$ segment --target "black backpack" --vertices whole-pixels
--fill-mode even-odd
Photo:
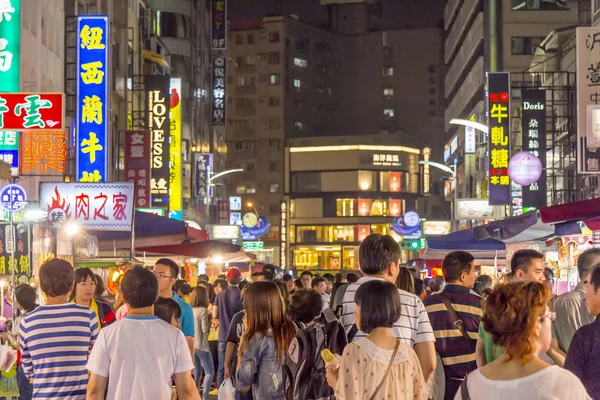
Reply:
[[[333,354],[341,354],[347,344],[347,340],[344,328],[331,309],[325,309],[320,316],[306,326],[299,326],[296,337],[289,346],[283,367],[283,377],[286,400],[312,400],[330,397],[334,395],[333,389],[329,387],[326,378],[325,363],[321,356],[321,351],[327,347]]]

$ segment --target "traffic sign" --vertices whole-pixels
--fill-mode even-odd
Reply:
[[[15,212],[24,209],[27,204],[27,197],[25,189],[18,185],[14,184],[11,184],[4,187],[0,192],[0,206],[6,210],[10,212]]]

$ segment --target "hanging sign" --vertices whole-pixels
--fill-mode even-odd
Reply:
[[[169,155],[170,165],[169,208],[171,213],[181,214],[182,210],[182,148],[181,125],[181,78],[170,78],[170,134]]]
[[[67,154],[67,137],[65,131],[45,131],[41,132],[29,131],[25,131],[20,134],[20,144],[21,148],[20,157],[20,175],[50,176],[61,176],[66,172]]]
[[[64,95],[61,93],[0,93],[0,130],[4,131],[43,130],[64,129]]]
[[[151,158],[151,131],[125,131],[125,176],[127,181],[135,183],[135,208],[142,208],[150,206],[150,182],[151,170],[150,166]]]
[[[48,211],[48,221],[54,222],[59,221],[75,221],[82,229],[109,231],[130,231],[133,217],[134,193],[134,184],[129,182],[123,183],[69,183],[41,182],[40,187],[40,208]]]
[[[213,57],[212,60],[212,126],[224,126],[226,117],[226,57]]]
[[[108,173],[108,162],[109,144],[108,140],[109,118],[109,99],[108,95],[109,81],[109,66],[110,28],[108,16],[104,15],[79,15],[77,19],[77,28],[76,32],[77,40],[76,51],[77,55],[76,66],[77,73],[76,110],[76,180],[82,182],[105,182],[109,180]]]
[[[213,50],[226,50],[226,35],[227,13],[227,9],[226,0],[212,0],[211,15],[211,46]]]
[[[537,179],[533,180],[528,184],[520,183],[523,187],[523,205],[526,207],[532,207],[541,208],[545,207],[547,202],[546,143],[546,90],[522,90],[522,134],[523,152],[527,152],[539,159],[539,165],[535,160],[531,160],[539,170],[539,175]]]
[[[510,180],[508,172],[510,149],[510,77],[509,73],[488,73],[488,92],[487,101],[489,136],[489,194],[488,196],[490,205],[506,205],[510,204]]]
[[[0,276],[11,276],[13,265],[15,269],[15,275],[20,276],[31,276],[31,272],[29,256],[29,242],[28,237],[29,233],[29,229],[22,233],[18,231],[13,232],[12,238],[14,249],[11,249],[7,240],[7,236],[11,236],[11,225],[0,225]],[[14,250],[14,262],[12,255],[10,250]]]
[[[20,72],[21,22],[21,0],[5,0],[0,2],[0,92],[18,92],[20,83]]]
[[[212,187],[209,185],[210,181],[210,177],[212,173],[212,154],[208,153],[195,153],[195,174],[194,185],[195,197],[199,198],[204,197],[212,197]]]

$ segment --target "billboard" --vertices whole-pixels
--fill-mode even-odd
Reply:
[[[212,125],[217,126],[224,126],[226,117],[226,57],[213,57],[212,60]]]
[[[547,202],[546,157],[546,94],[545,90],[522,90],[522,150],[531,154],[538,158],[541,163],[541,176],[534,182],[529,185],[522,188],[523,206],[539,208],[545,207]]]
[[[170,78],[170,143],[169,147],[170,157],[170,181],[169,207],[170,211],[182,212],[182,156],[181,117],[181,78]]]
[[[0,131],[33,130],[52,130],[57,129],[61,130],[65,128],[64,119],[64,94],[60,93],[0,93]]]
[[[77,87],[76,94],[76,180],[82,182],[105,182],[109,180],[108,173],[108,160],[109,144],[108,140],[109,118],[109,99],[108,95],[109,79],[108,73],[109,69],[110,26],[108,15],[79,15],[77,19],[76,35],[77,39],[76,52]]]
[[[66,131],[43,131],[41,132],[29,131],[22,132],[20,136],[20,174],[25,175],[48,176],[61,176],[66,172],[67,154],[67,138]]]
[[[214,50],[226,50],[226,38],[227,16],[227,7],[226,0],[212,0],[211,15],[211,48]]]
[[[20,83],[20,48],[21,42],[20,38],[21,20],[21,0],[12,0],[7,2],[3,1],[0,16],[0,92],[18,92]]]
[[[576,34],[577,94],[577,172],[583,174],[600,174],[600,53],[600,27],[586,28],[577,28]]]
[[[125,131],[125,176],[126,180],[135,184],[135,208],[145,208],[151,205],[150,184],[151,170],[150,166],[151,158],[151,131]]]
[[[151,175],[151,184],[152,206],[159,207],[169,210],[170,166],[169,168],[170,158],[169,154],[170,148],[170,125],[169,121],[170,109],[170,77],[167,75],[147,75],[145,78],[145,86],[147,102],[146,107],[146,113],[147,129],[152,132]]]
[[[509,73],[488,73],[488,82],[487,104],[489,135],[489,193],[488,197],[490,205],[508,205],[511,201],[511,192],[510,179],[508,173],[508,167],[510,155],[510,77]]]
[[[134,197],[134,184],[129,182],[125,183],[69,183],[41,182],[40,187],[40,208],[48,211],[48,222],[75,221],[82,229],[109,231],[129,231],[132,225]]]

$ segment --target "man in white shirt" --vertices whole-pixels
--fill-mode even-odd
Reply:
[[[356,308],[355,294],[359,286],[364,283],[376,279],[385,280],[395,284],[400,271],[399,264],[401,253],[398,243],[389,235],[371,234],[361,244],[359,250],[359,263],[361,271],[365,276],[361,278],[356,282],[349,285],[343,296],[341,321],[350,339],[367,336],[364,333],[356,330],[354,312]],[[391,329],[393,335],[402,341],[414,347],[416,353],[419,359],[426,382],[434,372],[436,364],[435,338],[427,312],[421,300],[415,295],[399,289],[399,294],[402,305],[402,313],[400,318]]]
[[[326,281],[321,276],[317,276],[313,278],[311,283],[312,289],[316,291],[320,295],[322,299],[323,305],[322,310],[329,308],[330,299],[330,295],[326,291]]]
[[[87,367],[91,374],[87,390],[87,400],[96,400],[106,398],[110,400],[117,399],[159,399],[170,400],[173,379],[179,399],[199,400],[200,396],[192,377],[193,364],[186,340],[182,331],[154,316],[154,303],[158,297],[158,281],[154,273],[141,267],[134,267],[125,274],[121,286],[125,302],[128,307],[128,315],[123,319],[102,330],[91,353]]]

